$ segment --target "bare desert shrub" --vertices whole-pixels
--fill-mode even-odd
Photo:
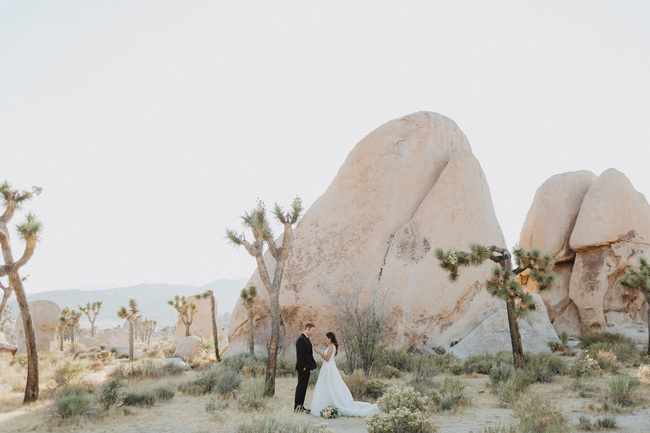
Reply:
[[[124,398],[122,388],[122,383],[117,380],[113,379],[104,383],[97,394],[96,398],[98,403],[102,409],[107,410],[113,406],[122,406]]]
[[[610,350],[598,350],[595,357],[596,361],[602,370],[606,372],[615,373],[622,367],[618,360],[614,352]]]

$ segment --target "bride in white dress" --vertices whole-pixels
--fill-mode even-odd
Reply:
[[[327,352],[315,350],[324,360],[319,373],[311,404],[311,415],[320,416],[321,411],[328,407],[336,407],[340,415],[353,416],[367,416],[379,411],[378,405],[365,402],[354,401],[351,393],[342,378],[336,365],[335,358],[338,347],[338,344],[335,336],[331,331],[326,334],[328,347]]]

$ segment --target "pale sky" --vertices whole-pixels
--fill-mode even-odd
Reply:
[[[509,247],[516,242],[537,186],[556,173],[586,169],[600,174],[610,166],[624,172],[639,191],[650,195],[650,2],[642,1],[398,1],[207,1],[0,1],[0,178],[19,188],[43,187],[43,193],[24,208],[38,214],[45,228],[33,258],[23,269],[27,293],[84,286],[111,287],[146,283],[205,284],[220,278],[249,277],[256,263],[243,249],[232,249],[224,239],[224,227],[240,227],[240,214],[254,207],[256,198],[288,205],[296,194],[309,206],[323,193],[356,143],[385,122],[419,110],[439,112],[455,120],[467,136],[490,184],[495,209]],[[23,253],[14,231],[14,256]],[[23,221],[25,211],[12,220],[12,226]]]

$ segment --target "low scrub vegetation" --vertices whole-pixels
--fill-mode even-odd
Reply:
[[[382,396],[387,385],[380,380],[366,376],[362,370],[358,370],[348,376],[344,376],[344,380],[351,392],[355,400],[367,401],[368,400],[374,401]]]
[[[430,419],[426,413],[429,401],[428,397],[423,396],[412,387],[401,385],[396,385],[389,388],[377,403],[381,411],[370,416],[366,421],[366,428],[369,433],[417,432],[420,433],[435,433],[438,429],[434,422]]]
[[[238,425],[235,430],[236,433],[250,433],[271,432],[294,433],[335,433],[325,423],[317,424],[298,419],[290,414],[275,413],[273,414],[263,414],[253,417],[249,420]]]

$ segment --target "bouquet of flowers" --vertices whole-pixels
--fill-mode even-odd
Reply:
[[[320,416],[326,419],[334,419],[339,417],[339,413],[337,408],[332,406],[331,407],[327,407],[320,412]]]

